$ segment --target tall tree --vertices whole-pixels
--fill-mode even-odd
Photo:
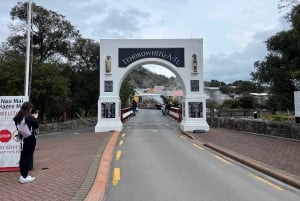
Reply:
[[[32,53],[33,62],[32,66],[31,99],[35,105],[37,105],[44,115],[45,119],[58,119],[62,112],[67,111],[69,117],[74,117],[76,112],[81,110],[94,115],[97,110],[97,103],[99,88],[99,44],[89,39],[82,39],[79,33],[64,16],[39,6],[33,3],[32,30]],[[0,69],[4,69],[6,78],[15,75],[14,85],[20,86],[11,88],[12,84],[5,84],[6,88],[0,91],[6,94],[19,95],[23,94],[24,67],[26,30],[28,3],[19,3],[12,8],[10,13],[12,20],[17,21],[10,26],[12,33],[1,49],[1,54],[0,63],[5,60],[5,64],[1,65]],[[9,82],[2,79],[0,84]],[[7,59],[12,54],[19,56],[11,56]]]
[[[0,96],[9,96],[24,95],[24,84],[25,68],[24,55],[20,55],[18,51],[8,50],[6,50],[0,54],[0,70],[1,74],[0,79]],[[3,45],[2,48],[6,48]]]
[[[295,5],[299,4],[300,1],[298,0],[279,0],[278,7],[280,10],[287,8],[289,8],[291,6],[297,6]]]
[[[268,54],[263,61],[258,61],[254,64],[256,71],[251,73],[253,79],[261,83],[266,84],[270,86],[270,91],[273,95],[276,100],[276,105],[272,106],[282,110],[285,109],[294,109],[293,98],[293,92],[298,87],[296,83],[300,81],[300,54],[299,56],[300,48],[300,5],[296,5],[298,6],[293,7],[292,11],[290,15],[289,20],[291,22],[292,28],[287,31],[282,31],[271,37],[266,41],[267,46]]]
[[[64,77],[55,65],[51,64],[40,64],[36,67],[39,69],[33,72],[32,90],[30,99],[38,109],[40,109],[43,117],[43,121],[50,121],[54,120],[57,121],[62,114],[64,112],[68,110],[71,100],[70,101],[69,79]]]
[[[99,62],[100,49],[100,45],[94,41],[90,39],[86,39],[84,38],[78,37],[74,43],[73,43],[71,51],[70,49],[70,54],[71,66],[75,69],[73,70],[86,71],[95,71],[95,70],[99,71],[99,66],[100,60]]]
[[[48,60],[61,60],[61,57],[69,58],[69,51],[71,46],[71,42],[76,39],[79,35],[79,31],[74,28],[69,21],[64,18],[66,17],[57,13],[39,6],[32,2],[32,38],[33,50],[35,57],[39,63]],[[26,50],[24,41],[25,39],[25,29],[27,21],[27,10],[28,4],[26,1],[25,3],[19,2],[16,6],[12,8],[10,13],[12,20],[16,20],[20,22],[15,25],[11,25],[11,29],[15,34],[9,37],[8,41],[12,46],[17,47],[21,51]]]

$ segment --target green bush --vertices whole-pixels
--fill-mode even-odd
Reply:
[[[267,116],[263,116],[262,119],[268,121],[286,121],[290,118],[288,116],[280,115],[265,115]]]

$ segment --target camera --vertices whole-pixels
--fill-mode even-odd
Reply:
[[[38,109],[34,111],[33,114],[38,114],[39,112],[39,110]]]
[[[39,110],[35,110],[35,111],[30,114],[35,118],[38,118]]]

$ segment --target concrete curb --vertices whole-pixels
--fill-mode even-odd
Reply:
[[[93,160],[85,178],[80,188],[70,201],[80,201],[84,200],[92,186],[93,186],[97,173],[99,166],[100,160],[102,156],[106,146],[111,138],[112,137],[112,133],[109,133],[108,135],[99,147],[97,152]],[[105,135],[106,135],[106,133],[102,134]]]
[[[237,161],[252,168],[264,173],[283,182],[300,189],[300,178],[294,175],[292,175],[288,173],[273,167],[267,165],[263,163],[256,161],[255,160],[243,155],[237,153],[220,146],[214,145],[216,144],[206,142],[202,142],[197,139],[191,134],[187,132],[184,132],[184,134],[191,138],[202,145],[220,153]]]

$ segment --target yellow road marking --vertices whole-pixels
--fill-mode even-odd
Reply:
[[[205,149],[200,146],[194,143],[193,142],[193,146],[194,146],[201,150],[203,150]]]
[[[213,154],[214,157],[229,165],[232,165],[232,163],[217,155]]]
[[[124,142],[125,141],[121,140],[119,142],[119,146],[122,146]]]
[[[120,150],[119,149],[116,153],[115,159],[118,160],[121,158],[122,151]]]
[[[117,185],[120,180],[120,168],[114,168],[113,177],[112,183],[115,187]]]
[[[187,139],[185,136],[181,135],[180,137],[185,140]]]
[[[251,174],[249,174],[249,175],[262,182],[273,187],[274,188],[280,191],[284,191],[284,189],[277,185],[262,178],[258,176]]]

